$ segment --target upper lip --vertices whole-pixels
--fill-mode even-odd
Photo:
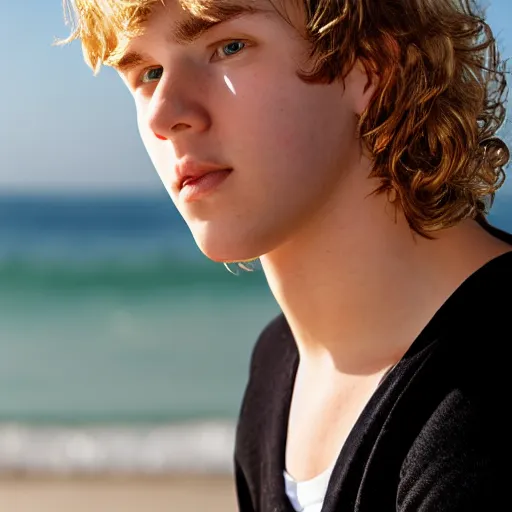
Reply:
[[[176,166],[176,172],[178,189],[181,190],[185,184],[187,180],[197,179],[209,173],[222,170],[231,170],[230,167],[214,163],[196,160],[189,158],[180,161]]]

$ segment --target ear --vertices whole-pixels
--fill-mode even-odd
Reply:
[[[367,107],[376,90],[378,83],[378,78],[374,75],[370,75],[366,70],[363,64],[358,60],[350,71],[345,80],[346,86],[349,91],[353,101],[353,107],[354,113],[360,117]]]

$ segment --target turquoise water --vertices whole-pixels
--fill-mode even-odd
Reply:
[[[279,311],[260,272],[233,276],[222,265],[209,261],[198,251],[187,229],[168,198],[17,198],[4,198],[0,207],[0,421],[61,424],[161,422],[202,418],[235,418],[247,376],[248,359],[252,345],[263,325]]]

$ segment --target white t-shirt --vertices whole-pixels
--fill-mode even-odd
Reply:
[[[284,475],[286,493],[295,511],[300,512],[320,512],[325,498],[327,488],[335,463],[335,461],[329,468],[319,475],[309,480],[298,482],[285,470]]]

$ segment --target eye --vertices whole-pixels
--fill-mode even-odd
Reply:
[[[143,83],[149,83],[158,80],[162,77],[163,72],[163,68],[162,67],[158,67],[156,68],[152,68],[145,71],[144,72],[139,80]]]
[[[246,43],[242,41],[230,41],[229,43],[223,44],[216,49],[214,56],[218,59],[224,59],[228,57],[232,56],[240,52],[246,47]]]
[[[245,45],[246,44],[241,41],[234,41],[227,44],[222,47],[222,51],[227,55],[232,55],[237,53],[242,50],[245,46]]]

